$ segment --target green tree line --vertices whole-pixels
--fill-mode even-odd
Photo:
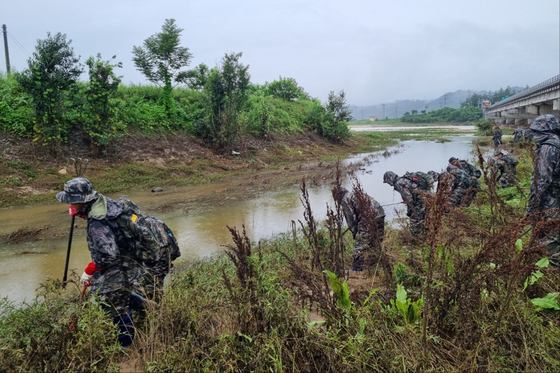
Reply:
[[[477,121],[483,117],[481,108],[469,106],[471,107],[464,107],[456,109],[455,108],[445,107],[440,109],[427,112],[423,111],[419,113],[415,110],[405,113],[401,118],[401,122],[413,123],[417,123],[458,122],[456,123]]]
[[[520,89],[512,88],[508,86],[505,89],[501,88],[495,92],[490,91],[486,94],[472,93],[465,101],[461,103],[461,108],[474,106],[475,107],[480,107],[483,100],[484,101],[490,101],[491,105],[507,98],[521,91]]]
[[[136,67],[153,85],[123,85],[116,70],[123,65],[114,57],[105,61],[100,54],[89,57],[83,66],[75,55],[71,43],[64,34],[47,34],[47,38],[39,41],[25,71],[0,77],[0,130],[20,137],[31,137],[55,154],[73,131],[81,131],[88,139],[93,151],[101,155],[111,150],[119,138],[132,128],[146,132],[163,131],[184,131],[202,139],[210,146],[220,150],[231,147],[240,136],[254,136],[264,138],[276,133],[288,134],[304,131],[314,131],[334,142],[342,142],[350,135],[346,124],[351,118],[344,91],[338,93],[330,92],[326,104],[309,96],[294,78],[281,78],[270,83],[255,84],[250,81],[249,65],[241,63],[242,53],[226,53],[214,68],[203,64],[188,70],[192,56],[188,48],[181,46],[181,30],[172,19],[167,19],[159,32],[146,39],[141,46],[133,46],[133,61]],[[86,69],[89,77],[86,82],[79,79]]]

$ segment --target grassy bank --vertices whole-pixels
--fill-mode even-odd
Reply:
[[[546,267],[534,266],[546,254],[531,238],[524,212],[531,169],[531,149],[515,148],[510,151],[520,160],[517,186],[497,190],[490,168],[483,162],[482,189],[471,207],[445,210],[445,187],[428,200],[426,222],[428,233],[422,241],[413,240],[406,228],[388,229],[382,251],[369,257],[369,270],[358,274],[349,273],[353,243],[350,235],[345,235],[340,211],[333,201],[325,222],[313,221],[313,206],[306,203],[306,185],[302,182],[302,199],[305,207],[305,220],[291,232],[258,242],[249,242],[240,226],[231,229],[235,244],[226,248],[226,254],[195,261],[179,262],[162,301],[137,326],[137,337],[133,347],[124,351],[115,345],[110,324],[94,303],[81,300],[77,275],[65,291],[54,281],[43,285],[42,301],[16,309],[5,300],[0,307],[0,363],[6,370],[29,371],[272,372],[443,371],[560,371],[560,314],[554,307],[559,274]]]

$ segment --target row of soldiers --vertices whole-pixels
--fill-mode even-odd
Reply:
[[[531,135],[523,134],[524,140],[534,139],[536,146],[531,184],[526,213],[533,227],[534,242],[545,247],[549,253],[549,262],[552,267],[560,269],[560,229],[556,221],[560,221],[560,123],[554,115],[546,114],[536,118],[530,125]],[[466,161],[451,157],[445,172],[439,173],[434,171],[410,173],[400,176],[389,170],[383,176],[383,181],[400,193],[407,208],[407,215],[410,220],[410,231],[415,237],[424,233],[425,203],[426,196],[432,193],[432,185],[437,179],[439,188],[447,187],[448,205],[468,206],[480,188],[478,180],[483,172]],[[347,223],[355,238],[354,270],[360,270],[364,251],[370,248],[380,247],[383,240],[385,213],[382,206],[368,195],[369,206],[368,211],[376,217],[375,232],[371,234],[371,223],[368,230],[362,223],[363,211],[359,210],[354,191],[350,192],[343,188],[339,190],[333,190],[333,196],[341,204]],[[497,149],[491,162],[498,186],[505,187],[515,183],[517,160],[500,149]]]
[[[413,237],[419,239],[425,234],[426,197],[434,193],[433,188],[434,183],[438,182],[437,191],[444,187],[448,189],[442,192],[447,196],[447,212],[451,206],[457,207],[469,206],[477,194],[481,189],[479,180],[482,175],[481,170],[465,160],[451,157],[444,172],[439,173],[435,171],[421,172],[406,172],[402,177],[391,171],[387,171],[383,176],[383,182],[393,187],[401,196],[406,208],[406,214],[409,219],[409,228]],[[359,208],[356,191],[350,192],[344,188],[333,190],[333,196],[341,205],[347,224],[355,239],[355,246],[353,270],[362,270],[364,252],[368,249],[380,248],[384,235],[384,228],[385,212],[382,206],[370,196],[366,196],[374,213],[377,229],[372,233],[367,231],[361,223],[364,214]],[[518,161],[501,149],[497,149],[489,162],[492,166],[498,187],[507,187],[514,184]]]

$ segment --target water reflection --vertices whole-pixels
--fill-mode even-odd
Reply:
[[[250,237],[255,240],[290,231],[292,221],[303,220],[303,208],[299,198],[301,194],[297,183],[278,191],[271,185],[265,190],[235,181],[228,181],[209,185],[171,189],[159,194],[144,192],[132,192],[126,196],[135,201],[143,210],[164,220],[176,233],[182,252],[181,260],[209,255],[223,249],[223,245],[232,243],[227,225],[241,230],[244,223]],[[389,149],[390,157],[382,157],[381,152],[355,155],[344,162],[363,162],[363,166],[357,175],[366,192],[386,206],[387,222],[395,217],[395,210],[402,209],[400,195],[381,182],[383,173],[390,170],[400,175],[407,171],[443,171],[450,156],[472,159],[471,150],[472,136],[459,136],[446,143],[423,141],[406,141],[398,147]],[[17,301],[27,298],[32,298],[38,285],[48,277],[62,278],[68,238],[63,236],[20,245],[0,245],[0,297],[7,297]],[[24,226],[51,226],[67,232],[70,219],[63,204],[0,210],[0,233],[5,234]],[[85,222],[77,219],[69,268],[80,274],[90,259],[85,240]],[[332,199],[329,185],[309,187],[309,196],[316,219],[323,220],[326,215],[327,203],[332,206]],[[108,195],[114,199],[120,195]],[[162,211],[161,206],[169,207]]]

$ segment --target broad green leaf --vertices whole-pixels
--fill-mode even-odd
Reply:
[[[534,305],[537,310],[552,309],[556,310],[560,310],[560,307],[556,298],[559,294],[560,293],[554,292],[556,293],[551,293],[547,294],[544,298],[539,298],[531,299],[532,304]]]

